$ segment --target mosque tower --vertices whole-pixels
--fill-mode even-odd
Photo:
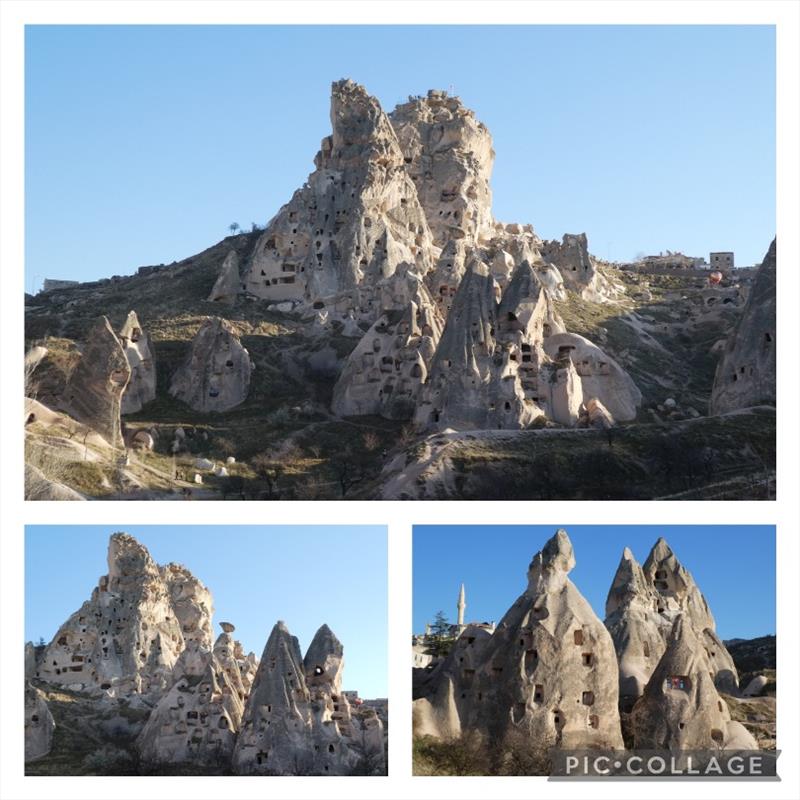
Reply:
[[[457,605],[457,620],[458,632],[459,634],[465,629],[464,618],[464,614],[466,606],[464,585],[462,582],[460,589]]]

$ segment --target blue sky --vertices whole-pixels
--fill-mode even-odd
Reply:
[[[775,529],[771,526],[565,526],[574,548],[576,564],[569,577],[603,620],[605,600],[625,545],[642,564],[659,535],[665,538],[682,564],[691,572],[710,605],[721,638],[751,638],[775,633]],[[415,526],[413,564],[414,632],[423,632],[426,621],[432,621],[437,611],[443,610],[452,622],[456,617],[455,607],[461,582],[465,583],[468,621],[498,621],[526,587],[526,574],[531,559],[558,528],[550,526]],[[744,591],[755,584],[757,591]]]
[[[232,221],[264,224],[305,180],[322,137],[328,135],[330,81],[346,76],[364,84],[388,111],[410,95],[441,87],[459,95],[492,132],[497,156],[493,180],[495,217],[506,222],[530,222],[545,239],[586,230],[593,253],[620,260],[668,248],[706,257],[710,250],[734,250],[740,266],[760,261],[775,233],[775,34],[772,26],[223,26],[28,26],[26,33],[26,290],[38,289],[44,276],[85,280],[133,272],[137,266],[182,259],[219,241]]]
[[[279,618],[285,621],[305,652],[320,624],[327,623],[343,643],[345,656],[344,689],[358,689],[362,697],[387,697],[387,529],[377,526],[132,526],[32,526],[26,527],[25,640],[51,639],[61,624],[88,599],[100,576],[107,574],[107,546],[110,533],[124,529],[146,546],[157,563],[181,562],[212,591],[215,609],[213,620],[216,638],[221,620],[232,622],[246,651],[252,650],[260,657],[272,626]]]

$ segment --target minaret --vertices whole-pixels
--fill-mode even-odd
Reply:
[[[457,624],[459,633],[464,630],[465,626],[464,621],[464,613],[466,606],[464,585],[462,582],[460,589],[457,606]]]

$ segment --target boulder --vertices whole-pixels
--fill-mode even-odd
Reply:
[[[24,759],[26,763],[42,758],[50,752],[52,745],[53,735],[56,725],[43,693],[26,681],[24,706],[25,714],[25,730]]]
[[[192,341],[190,352],[173,376],[169,391],[171,395],[184,402],[194,410],[207,413],[227,411],[241,404],[247,398],[253,366],[248,352],[242,345],[236,332],[231,323],[218,317],[206,319]]]

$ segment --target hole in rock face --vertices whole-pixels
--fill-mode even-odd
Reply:
[[[314,669],[314,675],[317,676],[321,675],[325,672],[321,666],[317,665]]]

